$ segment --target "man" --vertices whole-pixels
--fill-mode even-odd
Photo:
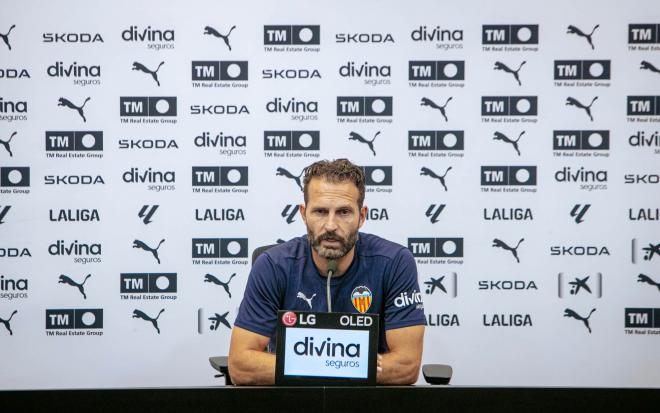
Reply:
[[[411,384],[418,380],[425,320],[418,286],[416,265],[411,253],[404,247],[373,235],[357,232],[366,220],[367,208],[363,206],[365,187],[364,172],[345,158],[332,161],[320,161],[306,167],[304,179],[304,205],[300,205],[300,213],[307,228],[307,236],[296,238],[268,250],[257,259],[250,273],[246,289],[232,333],[229,355],[229,367],[233,381],[237,384],[266,385],[274,383],[275,371],[274,340],[278,309],[327,311],[326,294],[326,277],[329,260],[336,260],[337,270],[331,281],[331,299],[333,311],[358,313],[362,312],[379,313],[381,317],[379,339],[377,382],[383,384]],[[355,294],[371,297],[370,306],[354,306],[352,298]]]

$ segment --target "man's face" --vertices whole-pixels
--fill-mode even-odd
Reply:
[[[313,178],[308,185],[308,199],[307,204],[301,206],[301,213],[307,227],[308,237],[313,249],[322,257],[328,259],[337,259],[346,255],[355,245],[359,228],[363,225],[366,214],[366,206],[359,210],[358,203],[359,193],[357,187],[351,182],[333,183],[321,178]]]

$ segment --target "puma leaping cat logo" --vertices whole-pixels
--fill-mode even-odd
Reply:
[[[308,304],[310,309],[312,309],[312,301],[316,294],[314,294],[309,298],[307,298],[305,294],[301,292],[298,292],[297,294],[297,298],[299,298],[303,300]]]
[[[204,29],[204,34],[207,35],[212,35],[214,36],[222,39],[229,49],[231,51],[232,49],[228,38],[231,33],[236,27],[236,25],[232,26],[228,33],[225,35],[220,34],[217,30],[212,27],[208,26],[207,25]]]
[[[229,277],[228,281],[224,282],[221,281],[213,275],[207,273],[204,278],[204,282],[209,282],[218,285],[222,286],[227,293],[229,297],[230,298],[231,298],[231,294],[229,290],[229,284],[231,281],[236,275],[236,273],[234,273]]]
[[[518,255],[517,250],[520,245],[524,240],[524,238],[520,239],[515,247],[511,247],[501,240],[500,240],[496,238],[493,241],[492,247],[499,248],[510,251],[518,263],[520,263],[520,261]]]
[[[521,154],[519,150],[518,143],[520,139],[525,133],[525,131],[521,132],[516,140],[512,140],[505,135],[501,133],[496,131],[494,134],[493,140],[500,140],[507,143],[510,143],[514,148],[520,157]]]
[[[86,98],[83,104],[79,107],[75,105],[70,101],[68,99],[60,97],[58,101],[58,106],[63,106],[72,109],[76,110],[82,118],[85,123],[86,119],[84,115],[83,109],[85,105],[91,98],[89,97]]]
[[[276,171],[276,176],[284,176],[291,179],[295,181],[302,192],[304,190],[303,189],[300,178],[304,172],[304,170],[297,176],[294,175],[287,170],[281,167],[278,167]]]
[[[564,312],[564,317],[569,317],[573,318],[577,320],[583,321],[589,332],[590,334],[592,331],[589,324],[589,320],[590,316],[597,310],[594,308],[592,309],[587,317],[583,317],[579,315],[574,311],[570,309],[566,308]]]
[[[11,313],[10,317],[6,320],[0,318],[0,323],[2,323],[9,332],[10,335],[13,335],[13,332],[10,325],[10,322],[13,317],[17,312],[17,310],[15,310]]]
[[[657,282],[652,279],[649,276],[639,273],[637,281],[640,282],[644,283],[657,287],[660,292],[660,282]]]
[[[568,26],[567,31],[568,34],[575,34],[579,36],[584,37],[588,42],[592,49],[592,50],[595,49],[594,45],[592,41],[592,36],[596,29],[599,28],[599,24],[595,25],[591,32],[592,33],[586,34],[580,30],[580,29],[575,26],[571,25]]]
[[[444,105],[440,106],[430,99],[425,97],[424,96],[421,100],[421,106],[430,106],[431,108],[438,109],[441,113],[445,120],[445,121],[449,121],[446,115],[446,111],[445,109],[447,105],[452,99],[452,97],[449,97],[446,101]]]
[[[565,104],[568,106],[574,106],[581,109],[584,109],[589,117],[591,121],[594,121],[593,117],[591,113],[591,107],[596,100],[598,99],[598,95],[594,97],[589,105],[585,105],[580,102],[576,99],[572,97],[568,97]]]
[[[370,141],[366,139],[359,134],[355,132],[350,132],[349,136],[349,140],[354,140],[367,144],[375,156],[376,156],[376,152],[375,152],[373,143],[378,135],[381,134],[379,130]]]
[[[439,180],[445,191],[448,191],[447,187],[445,183],[445,178],[447,174],[452,168],[452,166],[448,167],[443,175],[438,175],[433,171],[428,168],[424,167],[421,168],[420,176],[429,176],[431,177]]]
[[[522,66],[526,64],[526,61],[522,61],[518,67],[518,69],[514,70],[510,69],[507,65],[499,61],[496,61],[494,65],[494,70],[501,70],[507,73],[508,73],[512,74],[517,82],[518,82],[519,86],[521,86],[521,82],[519,76],[519,71],[521,70]]]
[[[85,299],[87,298],[84,289],[84,285],[87,280],[87,279],[91,277],[91,274],[88,274],[84,279],[82,283],[77,283],[69,277],[66,275],[62,274],[59,277],[59,279],[58,283],[63,283],[72,286],[77,287],[78,289]]]
[[[10,143],[12,139],[17,133],[16,131],[12,133],[12,134],[7,141],[0,140],[0,144],[6,149],[10,156],[11,157],[13,157],[13,154],[10,147]]]
[[[158,334],[160,334],[160,330],[157,323],[158,319],[160,316],[164,311],[164,309],[161,309],[157,316],[154,318],[149,317],[148,315],[141,311],[137,309],[136,308],[133,312],[132,318],[138,318],[142,319],[146,321],[150,321],[154,327],[157,331]]]
[[[12,25],[6,34],[0,34],[0,36],[9,49],[10,50],[12,49],[9,41],[8,37],[11,32],[15,27],[15,25]]]
[[[152,248],[150,247],[142,241],[136,239],[133,243],[133,248],[138,248],[152,253],[155,259],[156,259],[159,265],[161,262],[158,255],[158,250],[162,244],[165,240],[166,239],[162,239],[159,243],[156,248]]]
[[[643,70],[648,70],[656,73],[660,73],[660,69],[656,68],[654,65],[649,62],[644,60],[640,64],[640,69]]]
[[[134,62],[132,68],[135,72],[135,70],[140,71],[147,74],[150,74],[160,88],[160,83],[158,79],[157,73],[158,71],[164,63],[164,61],[161,61],[157,68],[153,71],[149,69],[145,66],[142,64],[138,62]]]

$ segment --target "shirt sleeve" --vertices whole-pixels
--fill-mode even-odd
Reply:
[[[275,268],[269,256],[265,252],[255,262],[249,275],[246,287],[236,320],[234,324],[249,331],[268,337],[273,335],[276,327],[277,313],[280,306],[281,297],[283,297],[282,289],[279,285]]]
[[[414,258],[408,249],[402,248],[393,259],[392,268],[389,279],[386,282],[386,291],[384,323],[385,330],[425,324],[424,308],[421,293],[419,288],[416,264]]]

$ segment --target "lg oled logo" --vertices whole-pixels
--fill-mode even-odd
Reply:
[[[218,166],[192,166],[192,180],[193,192],[200,193],[248,193],[248,166],[228,166],[224,167]]]
[[[193,87],[245,87],[248,85],[241,83],[248,81],[248,61],[191,61]],[[205,82],[223,82],[219,84],[208,84]],[[225,82],[241,82],[233,84]]]
[[[538,116],[538,98],[535,96],[483,96],[481,99],[481,117],[516,116]]]
[[[47,158],[103,158],[103,131],[45,131],[45,145]]]

